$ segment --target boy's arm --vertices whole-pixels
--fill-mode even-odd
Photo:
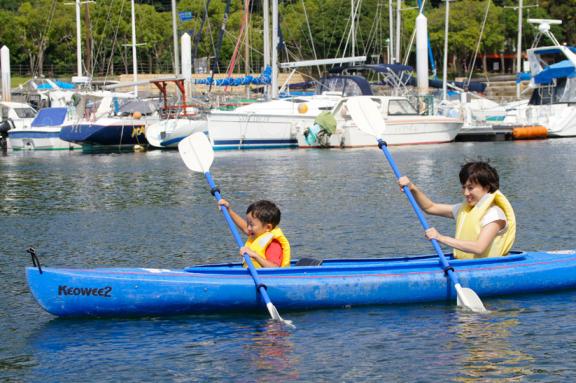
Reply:
[[[220,210],[221,208],[222,210],[224,205],[228,210],[233,221],[236,225],[243,233],[247,235],[247,224],[245,220],[235,212],[233,210],[230,206],[230,203],[226,200],[222,198],[218,203]]]

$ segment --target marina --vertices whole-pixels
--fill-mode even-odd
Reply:
[[[214,378],[225,380],[339,380],[347,376],[366,381],[376,376],[392,380],[451,380],[468,378],[538,380],[551,376],[567,382],[576,370],[576,360],[563,352],[573,341],[575,291],[482,298],[490,315],[469,314],[450,303],[344,307],[311,311],[280,311],[283,317],[294,322],[296,330],[279,327],[262,311],[160,317],[59,320],[36,304],[26,285],[24,269],[32,265],[26,249],[33,245],[43,266],[88,269],[100,267],[166,269],[183,269],[196,264],[238,262],[237,250],[201,174],[189,172],[175,151],[93,154],[74,152],[12,152],[0,159],[2,230],[0,267],[4,276],[0,283],[0,330],[8,337],[0,350],[1,378],[32,381],[143,379],[175,380],[193,374],[195,380]],[[291,240],[295,259],[311,255],[326,260],[343,253],[354,260],[429,254],[431,249],[381,154],[376,148],[341,150],[217,151],[211,170],[223,194],[239,209],[260,197],[277,201],[283,211],[281,226]],[[575,233],[570,206],[576,203],[571,181],[576,173],[572,152],[575,138],[553,140],[455,143],[390,148],[402,171],[426,187],[435,198],[452,203],[462,199],[455,173],[465,159],[484,157],[500,170],[503,189],[516,210],[519,230],[514,249],[555,251],[574,249]],[[439,230],[452,231],[450,221],[430,220]],[[55,362],[72,358],[85,369]],[[419,369],[408,368],[416,357],[422,362]],[[436,367],[437,353],[442,354],[442,368]]]
[[[535,4],[481,1],[433,2],[402,0],[376,3],[300,2],[191,2],[171,0],[26,1],[6,0],[0,6],[0,269],[0,382],[571,382],[576,374],[576,358],[571,351],[576,340],[576,226],[574,219],[576,167],[576,45],[573,6],[552,0]]]

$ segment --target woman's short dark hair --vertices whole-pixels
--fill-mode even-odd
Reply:
[[[279,209],[273,202],[266,200],[259,200],[249,205],[246,211],[246,214],[251,213],[253,217],[258,219],[264,224],[272,224],[274,228],[280,223],[281,213]]]
[[[468,181],[479,184],[483,187],[488,188],[488,192],[493,193],[499,189],[499,177],[496,169],[491,166],[486,162],[480,161],[476,161],[474,162],[469,162],[463,165],[459,174],[459,178],[462,185],[463,185]]]

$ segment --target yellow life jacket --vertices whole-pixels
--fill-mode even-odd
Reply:
[[[496,236],[492,243],[482,254],[478,255],[454,249],[454,256],[459,259],[466,259],[502,256],[507,255],[511,248],[514,242],[516,233],[516,221],[514,212],[510,202],[498,189],[496,192],[486,195],[484,200],[472,207],[464,202],[458,211],[456,219],[456,231],[455,238],[462,240],[477,241],[482,228],[481,221],[486,212],[491,206],[496,205],[502,209],[507,219],[507,229],[505,233]]]
[[[276,227],[268,232],[266,232],[253,239],[248,239],[244,245],[248,247],[264,258],[266,258],[265,253],[267,248],[274,239],[280,243],[283,251],[283,257],[281,267],[290,267],[290,247],[289,242],[279,227]],[[261,268],[262,266],[252,258],[253,263],[256,268]],[[244,262],[244,267],[247,267]]]

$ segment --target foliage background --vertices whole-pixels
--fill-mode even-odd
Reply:
[[[76,41],[75,8],[66,0],[1,0],[0,5],[0,44],[10,47],[12,69],[16,74],[58,76],[73,75],[76,70]],[[284,41],[280,61],[288,61],[339,57],[351,55],[351,43],[346,44],[350,26],[351,0],[281,0],[279,6],[282,37]],[[497,53],[515,54],[517,34],[517,0],[457,0],[450,3],[449,63],[451,75],[461,75],[466,73],[476,50],[485,13],[488,6],[487,22],[479,47],[480,56]],[[95,75],[106,76],[131,72],[131,47],[130,0],[96,0],[96,4],[82,5],[84,68]],[[147,73],[170,73],[173,69],[173,47],[171,1],[136,0],[137,40],[144,45],[138,47],[139,72]],[[179,33],[189,32],[192,36],[193,49],[198,57],[215,57],[217,49],[218,33],[223,23],[226,0],[178,0],[177,5],[178,11],[192,11],[193,20],[179,23]],[[387,39],[389,35],[388,12],[389,1],[383,0],[355,0],[359,7],[357,25],[355,54],[372,56],[382,62],[387,60]],[[553,27],[553,32],[562,43],[576,44],[576,0],[539,0],[539,7],[528,7],[524,9],[523,48],[529,47],[535,34],[536,29],[525,21],[529,18],[555,18],[564,20],[562,25]],[[260,72],[263,61],[262,2],[249,3],[249,59],[245,62],[244,48],[240,47],[235,70]],[[222,45],[220,71],[224,71],[232,59],[244,16],[244,3],[239,0],[232,0]],[[436,0],[425,2],[425,13],[428,18],[429,37],[436,62],[441,64],[444,36],[444,2]],[[413,31],[417,4],[416,0],[404,0],[402,15],[402,52],[406,50]],[[408,58],[408,64],[415,65],[413,52]],[[536,1],[524,0],[525,6],[534,5]],[[206,12],[208,16],[200,33],[203,16]],[[86,50],[87,40],[92,47]]]

